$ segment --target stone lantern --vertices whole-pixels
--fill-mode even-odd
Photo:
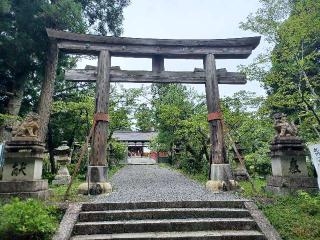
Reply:
[[[234,150],[234,155],[233,159],[236,164],[236,169],[235,167],[234,174],[235,180],[239,181],[242,180],[248,180],[248,174],[243,161],[243,163],[241,163],[237,155]],[[237,142],[236,141],[235,146],[239,154],[243,160],[244,161],[243,155],[243,151],[246,150],[239,144],[241,143]]]
[[[71,179],[67,166],[71,161],[70,154],[71,150],[69,146],[67,145],[67,141],[62,141],[62,145],[55,149],[55,158],[56,162],[59,166],[59,169],[57,174],[52,182],[53,185],[66,185],[70,183]]]

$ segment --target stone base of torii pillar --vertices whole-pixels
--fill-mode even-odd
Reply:
[[[236,190],[240,188],[238,183],[234,180],[230,164],[211,164],[211,170],[210,179],[206,184],[206,189],[213,192],[218,192],[225,191]]]
[[[88,188],[89,190],[89,194],[92,195],[104,194],[112,192],[112,188],[111,184],[107,181],[107,167],[105,166],[88,166],[88,171],[87,182],[81,184],[78,188],[78,193],[81,194],[87,195],[88,193]],[[89,182],[88,180],[89,177]]]

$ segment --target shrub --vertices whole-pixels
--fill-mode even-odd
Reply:
[[[50,173],[52,172],[47,171],[43,171],[42,175],[43,179],[47,179],[49,184],[51,184],[54,179],[55,175],[55,174]]]
[[[208,163],[204,157],[201,159],[197,159],[192,156],[186,152],[182,152],[182,153],[176,155],[176,158],[174,162],[178,167],[178,168],[182,169],[182,171],[188,174],[194,175],[199,174],[204,174],[204,176],[206,176],[208,172]]]
[[[57,219],[52,215],[59,210],[53,207],[47,207],[41,202],[36,200],[30,199],[23,201],[19,200],[18,198],[14,198],[11,202],[3,205],[0,209],[0,238],[4,240],[8,239],[17,239],[21,240],[26,239],[50,239],[50,237],[55,231],[57,229],[58,223]]]
[[[312,196],[306,192],[300,191],[299,193],[299,197],[301,200],[301,208],[303,211],[311,216],[313,216],[320,215],[320,194],[316,196]]]
[[[319,239],[320,233],[320,210],[319,204],[320,200],[319,195],[313,196],[309,194],[304,192],[300,192],[297,196],[293,196],[277,197],[275,203],[270,205],[262,204],[261,207],[264,213],[273,226],[277,229],[281,236],[285,240],[311,240]]]
[[[120,161],[126,159],[127,151],[127,146],[122,143],[116,141],[112,139],[110,143],[111,148],[110,157],[110,165],[112,168],[112,165],[118,165]]]
[[[249,172],[250,175],[266,176],[271,174],[272,173],[271,168],[271,160],[269,156],[263,151],[257,151],[257,152],[249,154],[245,156],[245,161],[246,167]]]

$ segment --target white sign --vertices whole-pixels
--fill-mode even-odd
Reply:
[[[2,167],[4,163],[4,150],[5,144],[0,143],[0,167]]]
[[[312,162],[315,167],[318,177],[318,185],[320,190],[320,144],[311,144],[313,145],[308,145],[309,150],[310,150]]]

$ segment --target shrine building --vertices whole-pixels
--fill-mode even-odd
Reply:
[[[127,152],[128,152],[127,156],[130,157],[150,157],[151,151],[149,147],[150,147],[150,143],[152,139],[156,137],[157,133],[158,132],[151,131],[147,132],[133,131],[115,131],[111,137],[118,141],[127,145]]]

